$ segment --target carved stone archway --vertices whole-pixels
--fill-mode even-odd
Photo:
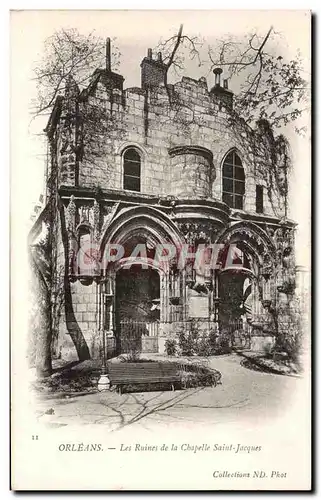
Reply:
[[[256,224],[246,221],[241,221],[235,223],[220,233],[217,238],[216,243],[230,244],[232,243],[243,242],[257,257],[260,264],[263,265],[264,255],[269,256],[271,260],[276,257],[276,248],[274,243],[268,234]]]
[[[275,299],[276,289],[276,270],[274,265],[276,257],[276,248],[274,243],[268,234],[263,231],[260,227],[253,223],[245,221],[241,221],[234,224],[222,232],[217,239],[217,244],[230,245],[235,244],[244,254],[248,256],[248,263],[244,268],[234,269],[232,265],[230,273],[236,272],[238,276],[242,273],[248,276],[252,286],[253,302],[253,317],[263,317]],[[226,268],[216,273],[217,285],[217,289],[219,289],[219,280],[220,273],[225,276],[230,270]],[[219,304],[219,296],[217,301]]]
[[[167,261],[158,262],[153,252],[157,245],[164,245],[169,244],[178,251],[184,243],[184,237],[174,223],[162,212],[152,207],[139,207],[135,206],[121,210],[110,223],[100,241],[100,252],[103,268],[101,284],[101,295],[108,298],[108,305],[102,300],[100,328],[104,328],[104,316],[114,317],[110,322],[109,335],[115,334],[116,288],[116,278],[117,272],[129,265],[132,266],[144,264],[145,268],[156,271],[159,275],[160,287],[159,307],[160,311],[160,322],[167,323],[171,317],[171,291],[179,289],[181,294],[182,308],[185,301],[185,277],[183,273],[173,275],[173,268],[175,259]],[[110,247],[116,244],[121,246],[125,249],[125,253],[120,259],[106,263],[106,257]],[[151,249],[151,255],[138,256],[131,253],[137,243]]]
[[[100,240],[100,250],[102,255],[106,244],[114,243],[121,244],[127,239],[130,232],[138,229],[142,231],[147,230],[149,235],[153,235],[155,239],[158,243],[171,243],[179,248],[184,242],[184,237],[172,220],[161,211],[153,207],[140,206],[136,206],[122,209],[114,218],[106,229]]]

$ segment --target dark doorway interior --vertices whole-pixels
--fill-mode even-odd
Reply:
[[[140,335],[144,335],[148,334],[144,325],[155,322],[159,319],[159,308],[153,307],[153,300],[160,298],[160,285],[159,274],[154,269],[143,269],[139,266],[132,265],[129,269],[121,269],[116,276],[116,329],[117,333],[116,340],[117,353],[122,352],[122,326],[124,322],[132,321],[134,327],[139,329]]]
[[[220,299],[219,316],[219,320],[222,326],[231,324],[237,320],[240,320],[243,313],[242,303],[243,295],[243,288],[245,276],[240,273],[234,272],[227,272],[220,275],[219,284],[219,295]]]
[[[250,348],[250,329],[247,321],[245,305],[244,301],[245,297],[244,290],[246,275],[240,272],[229,271],[221,274],[219,281],[219,295],[220,299],[219,310],[219,327],[220,331],[228,340],[231,346],[241,348]]]

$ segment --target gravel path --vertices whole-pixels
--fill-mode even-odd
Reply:
[[[222,384],[216,387],[196,388],[183,390],[160,392],[136,393],[119,395],[112,391],[90,394],[78,395],[74,397],[52,397],[48,399],[38,399],[37,406],[39,421],[48,424],[52,427],[71,426],[82,424],[93,424],[104,425],[106,429],[112,431],[130,426],[134,427],[139,426],[149,429],[156,427],[183,425],[192,427],[195,423],[206,424],[214,424],[246,420],[246,422],[268,419],[281,413],[286,405],[290,405],[292,395],[304,379],[294,378],[255,371],[241,365],[242,358],[235,354],[207,358],[208,365],[222,372]]]

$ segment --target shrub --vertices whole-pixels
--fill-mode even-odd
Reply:
[[[226,331],[218,334],[216,330],[212,329],[208,332],[200,330],[196,322],[192,321],[191,326],[189,330],[184,329],[179,334],[179,341],[178,343],[180,354],[187,356],[197,355],[206,357],[214,355],[227,354],[232,351],[232,346],[231,337]]]
[[[165,342],[165,350],[167,355],[170,356],[175,356],[177,353],[177,344],[176,340],[172,339],[167,339]]]
[[[190,325],[190,329],[186,330],[185,327],[179,334],[179,339],[178,343],[181,351],[181,354],[187,356],[191,356],[197,353],[197,343],[199,334],[199,330],[193,320]]]
[[[273,345],[270,343],[266,343],[268,344],[264,344],[263,349],[265,357],[271,357],[271,354]]]
[[[202,332],[202,336],[200,337],[199,338],[196,347],[196,353],[200,356],[204,356],[206,357],[215,354],[215,350],[217,335],[215,331],[216,330],[211,330],[208,332]]]
[[[216,330],[212,329],[211,329],[206,337],[203,337],[199,345],[199,351],[200,355],[207,356],[216,355],[218,334],[217,334]]]
[[[218,336],[217,336],[215,344],[214,354],[218,355],[219,354],[227,354],[231,352],[232,350],[231,336],[226,333],[223,333]]]
[[[302,320],[299,302],[297,297],[288,297],[287,301],[279,306],[278,310],[274,312],[274,317],[277,328],[276,343],[274,347],[274,351],[286,352],[290,361],[299,365],[300,363],[300,357],[302,346],[303,335]]]
[[[295,363],[300,363],[300,357],[302,345],[302,331],[300,327],[294,324],[289,323],[285,329],[284,325],[279,329],[277,346],[275,350],[285,351],[287,353],[289,360]]]
[[[231,340],[230,336],[226,333],[217,334],[216,330],[210,330],[209,335],[201,337],[198,343],[197,348],[197,354],[201,356],[208,356],[224,354],[230,353],[232,351]]]
[[[209,369],[201,364],[194,364],[186,365],[185,364],[184,369],[181,373],[181,380],[183,387],[213,386],[221,382],[221,373],[217,370]]]
[[[202,336],[197,345],[197,354],[200,356],[205,356],[203,357],[210,356],[213,354],[213,346],[210,345],[209,338],[204,336]]]
[[[187,332],[183,331],[179,333],[179,341],[178,341],[181,353],[184,357],[184,355],[189,356],[194,354],[194,344],[193,340],[190,335],[190,332]]]
[[[209,343],[212,349],[214,350],[216,346],[218,335],[217,331],[213,329],[211,329],[209,333],[208,340]]]

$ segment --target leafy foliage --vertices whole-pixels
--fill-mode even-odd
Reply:
[[[201,356],[210,356],[216,354],[217,354],[217,349],[219,336],[218,336],[216,331],[212,330],[211,329],[207,336],[207,334],[203,334],[200,338],[197,345],[197,354]]]
[[[193,364],[189,365],[186,365],[184,371],[181,372],[181,378],[182,386],[186,388],[212,386],[219,382],[221,378],[221,374],[216,370],[212,370],[198,364]]]
[[[175,339],[167,339],[165,342],[165,351],[168,356],[175,356],[177,353],[177,343]]]
[[[191,356],[196,355],[205,357],[215,355],[225,354],[231,352],[231,337],[223,332],[219,333],[213,329],[206,331],[198,327],[197,321],[192,320],[189,326],[183,326],[178,336],[178,345],[182,356]]]
[[[286,302],[280,302],[277,306],[273,314],[275,319],[276,333],[276,344],[274,350],[284,352],[286,352],[290,361],[299,364],[301,351],[302,347],[303,331],[300,310],[298,298],[294,296],[289,295]]]
[[[186,329],[186,326],[183,326],[181,331],[180,331],[178,336],[179,340],[179,345],[181,352],[182,356],[191,356],[197,353],[197,345],[199,334],[199,330],[195,322],[196,321],[191,321],[190,327]]]

